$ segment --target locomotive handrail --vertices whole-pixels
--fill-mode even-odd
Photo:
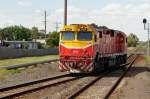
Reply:
[[[0,69],[15,69],[24,67],[28,67],[32,65],[34,65],[46,63],[55,62],[60,60],[58,59],[54,59],[50,60],[47,60],[43,61],[33,62],[21,64],[14,65],[6,66],[0,66]]]

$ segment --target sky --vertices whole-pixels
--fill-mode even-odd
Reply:
[[[128,36],[131,32],[132,33],[136,34],[141,41],[146,41],[147,39],[147,32],[144,28],[142,22],[143,18],[147,18],[149,23],[150,21],[150,0],[68,0],[68,24],[83,23],[87,24],[94,23],[95,23],[102,26],[103,25],[107,26],[107,27],[125,32]],[[56,30],[56,23],[62,23],[58,25],[61,27],[63,26],[63,12],[64,0],[0,0],[0,28],[13,25],[22,25],[26,27],[31,28],[34,26],[38,27],[40,29],[44,29],[44,10],[48,11],[47,12],[47,25],[48,31],[52,31]]]

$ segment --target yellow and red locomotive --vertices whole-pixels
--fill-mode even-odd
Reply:
[[[110,29],[103,29],[105,28],[100,29],[96,29],[91,26],[92,25],[80,24],[71,24],[73,25],[68,25],[61,29],[60,33],[59,52],[60,59],[59,64],[59,68],[61,71],[80,72],[86,72],[86,73],[94,71],[101,68],[107,69],[109,65],[110,66],[113,66],[117,64],[122,64],[126,62],[127,56],[126,40],[126,36],[123,32]]]

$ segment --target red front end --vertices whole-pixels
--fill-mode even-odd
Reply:
[[[78,48],[76,47],[68,47],[62,44],[60,44],[59,49],[60,61],[59,65],[59,69],[62,71],[77,72],[91,72],[93,69],[93,48],[92,44],[90,44],[86,46]]]

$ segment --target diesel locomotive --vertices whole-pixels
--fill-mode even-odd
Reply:
[[[70,25],[64,26],[60,31],[59,51],[59,55],[60,59],[59,64],[59,69],[62,71],[68,71],[74,73],[87,73],[95,71],[103,68],[104,69],[108,69],[108,68],[116,65],[125,64],[127,59],[127,39],[125,33],[122,32],[117,30],[102,28],[97,29],[87,24],[72,24]]]

